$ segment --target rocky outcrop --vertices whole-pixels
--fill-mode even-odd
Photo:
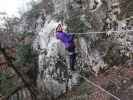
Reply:
[[[43,0],[36,8],[32,10],[23,16],[22,20],[19,27],[19,32],[32,32],[36,34],[34,43],[33,44],[34,49],[38,52],[39,56],[39,71],[38,75],[37,84],[42,92],[47,89],[51,96],[55,98],[62,94],[66,92],[67,88],[71,89],[73,80],[69,80],[70,76],[67,71],[67,53],[64,48],[62,44],[55,37],[55,29],[59,23],[63,23],[65,32],[66,31],[75,33],[77,37],[78,45],[76,49],[78,53],[77,58],[77,62],[75,67],[77,68],[77,72],[85,71],[90,72],[92,69],[97,75],[100,69],[106,69],[110,66],[117,64],[121,64],[123,57],[125,62],[129,59],[132,59],[133,48],[132,47],[132,35],[121,32],[116,34],[109,31],[114,31],[119,30],[117,31],[125,30],[127,26],[125,21],[118,20],[118,16],[121,11],[121,7],[120,9],[118,0],[53,0],[51,1],[47,0]],[[86,33],[89,31],[106,31],[108,32],[95,34],[95,33],[84,35],[78,35],[78,33]],[[118,7],[112,7],[116,5]],[[34,16],[32,15],[34,12]]]
[[[65,56],[61,54],[65,54],[65,51],[59,48],[60,45],[62,49],[63,48],[59,42],[54,37],[54,32],[55,28],[60,22],[56,21],[56,18],[52,17],[51,18],[49,14],[49,17],[47,16],[45,24],[42,28],[41,32],[39,32],[39,36],[40,36],[39,40],[41,51],[40,50],[39,62],[40,72],[39,76],[41,77],[39,82],[43,80],[44,80],[44,84],[46,82],[47,87],[51,94],[55,97],[61,94],[61,92],[64,93],[66,88],[65,89],[67,82],[66,84],[67,77],[65,77],[67,71],[66,66],[67,68],[67,62],[65,61],[65,57]],[[85,1],[72,0],[68,2],[69,1],[60,1],[62,0],[55,1],[53,0],[53,2],[55,9],[53,14],[56,14],[57,16],[61,16],[65,17],[63,20],[63,22],[76,16],[76,17],[80,17],[82,18],[78,21],[82,21],[88,28],[88,31],[100,31],[104,31],[104,26],[110,25],[110,27],[105,27],[108,31],[111,30],[121,30],[122,28],[121,24],[118,24],[122,22],[120,21],[118,22],[117,18],[117,14],[119,14],[121,10],[118,10],[112,9],[112,6],[119,2],[117,1],[113,1],[113,2],[105,0],[99,0],[95,1],[91,0],[88,2],[84,0]],[[106,38],[106,34],[100,34],[102,35],[97,34],[91,34],[89,35],[82,36],[78,39],[80,47],[78,47],[79,55],[79,57],[77,57],[77,63],[76,67],[80,69],[90,70],[90,67],[97,74],[101,68],[107,68],[108,65],[110,65],[110,62],[106,61],[109,51],[109,49],[105,47],[110,47],[113,43],[114,42],[121,44],[119,40],[120,40],[118,36],[115,42],[113,39],[112,43],[110,41],[113,35],[107,36]],[[118,49],[123,50],[119,48],[119,45],[115,45],[112,51],[116,51]],[[60,88],[56,88],[54,89],[50,87],[55,86],[52,84],[54,84],[58,87],[59,86]],[[59,55],[57,54],[60,54],[64,59],[64,60],[61,60]],[[40,53],[46,50],[48,54]],[[114,23],[118,23],[117,28],[114,24]],[[100,45],[106,43],[104,42],[108,42],[108,43],[102,46]],[[121,53],[117,55],[116,56],[120,57]],[[105,36],[103,41],[102,41],[103,37],[103,35]],[[52,85],[47,85],[47,83],[51,84]],[[66,16],[67,14],[66,18],[64,15],[64,12]],[[69,25],[72,25],[72,21]],[[66,22],[66,28],[70,26],[67,26]],[[76,32],[78,30],[72,30]],[[55,94],[58,92],[60,94]],[[88,3],[90,2],[91,6]],[[76,26],[72,26],[70,27],[75,27]],[[90,25],[89,27],[86,25]],[[122,46],[125,47],[125,45]]]

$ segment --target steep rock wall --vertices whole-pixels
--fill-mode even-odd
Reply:
[[[66,62],[67,55],[65,50],[62,44],[55,37],[54,32],[55,34],[55,29],[59,23],[63,23],[65,28],[65,31],[73,32],[73,33],[77,34],[78,38],[78,47],[76,48],[78,53],[77,59],[77,63],[75,67],[79,70],[76,71],[80,72],[82,70],[88,71],[89,72],[91,68],[96,74],[99,72],[100,68],[104,68],[111,64],[113,67],[112,61],[108,60],[113,58],[112,57],[112,53],[113,55],[114,56],[118,56],[113,60],[115,61],[122,58],[121,54],[119,54],[119,50],[126,50],[124,49],[118,48],[121,46],[115,44],[119,44],[123,41],[119,38],[114,39],[115,41],[111,39],[115,37],[112,35],[107,33],[105,34],[95,34],[83,35],[78,36],[78,31],[79,32],[98,31],[103,31],[107,29],[106,31],[113,30],[121,30],[123,27],[123,22],[125,25],[125,22],[119,21],[117,19],[117,17],[120,11],[118,5],[118,9],[112,9],[112,5],[118,2],[118,0],[105,0],[54,0],[50,1],[46,0],[43,0],[42,6],[41,7],[39,11],[38,9],[39,14],[37,14],[37,17],[29,16],[31,17],[24,17],[23,21],[22,22],[22,30],[24,30],[24,27],[30,26],[34,26],[25,30],[25,31],[29,31],[29,30],[36,33],[36,38],[33,44],[33,47],[38,51],[39,55],[39,63],[38,84],[37,82],[38,87],[42,90],[42,93],[47,88],[52,97],[57,97],[63,93],[66,92],[66,88],[69,87],[70,90],[72,85],[71,81],[68,81],[67,64],[67,60]],[[111,26],[115,21],[118,21],[118,27],[116,29],[112,26]],[[129,38],[130,42],[131,44],[132,42],[132,37]],[[129,50],[132,54],[133,50],[132,48],[131,48]],[[126,47],[127,44],[123,44],[122,47]],[[28,20],[28,18],[32,18],[32,20]],[[69,21],[69,25],[65,22]],[[124,52],[128,52],[128,50],[126,51],[121,51]],[[85,26],[88,29],[84,29]],[[77,22],[78,23],[74,23],[73,21]],[[71,31],[67,30],[69,29],[73,31]],[[130,48],[132,45],[130,44]],[[77,17],[76,21],[75,20]],[[78,24],[80,23],[81,25]]]

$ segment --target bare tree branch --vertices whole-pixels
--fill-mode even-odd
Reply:
[[[30,78],[28,77],[22,72],[18,69],[17,68],[13,63],[12,59],[10,59],[10,58],[7,54],[4,47],[3,49],[0,44],[0,50],[4,56],[7,62],[8,66],[12,68],[19,77],[20,77],[24,84],[25,87],[26,85],[26,87],[29,91],[31,95],[32,99],[33,100],[49,100],[49,99],[46,95],[46,93],[42,93],[35,85],[30,82],[32,82]]]

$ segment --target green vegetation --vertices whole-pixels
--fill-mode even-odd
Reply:
[[[9,78],[9,75],[1,73],[0,74],[0,94],[4,96],[6,96],[12,92],[13,92],[16,87],[14,81],[13,80]]]
[[[79,16],[77,17],[72,17],[66,20],[66,22],[65,22],[67,25],[68,26],[67,29],[68,32],[81,33],[86,32],[88,29],[85,25],[83,21],[81,21]]]
[[[16,62],[23,65],[27,63],[32,63],[32,59],[34,55],[32,51],[32,49],[31,44],[21,44],[17,46],[17,50],[16,59],[17,57]]]
[[[132,4],[133,6],[133,1],[131,0],[123,0],[125,1],[121,0],[120,1],[120,6],[121,12],[118,16],[118,17],[120,20],[131,17],[132,15],[133,17],[133,8]]]
[[[87,94],[91,94],[92,90],[92,89],[91,85],[84,81],[83,81],[80,86],[80,94],[83,95],[87,93]]]
[[[54,15],[55,19],[58,21],[63,21],[64,19],[64,17],[62,13],[61,13],[57,15]]]
[[[22,42],[23,40],[24,42],[25,38],[29,39],[28,41],[30,42],[24,43],[26,42],[20,43],[16,46],[16,63],[19,64],[23,65],[28,64],[32,64],[34,62],[33,59],[35,56],[35,54],[32,49],[32,41],[30,41],[30,39],[31,39],[33,34],[31,33],[25,33],[21,34],[21,36],[22,40],[23,38]]]
[[[24,33],[17,33],[17,35],[23,37],[21,38],[31,36],[35,35],[31,32],[26,32]]]
[[[18,44],[16,47],[16,59],[14,63],[16,63],[14,64],[20,67],[20,70],[23,70],[31,80],[32,78],[34,83],[35,82],[36,82],[38,67],[38,56],[36,52],[34,51],[33,50],[32,45],[32,41],[34,34],[30,33],[25,33],[21,34],[22,41],[19,43]]]
[[[104,58],[105,63],[106,62],[111,66],[123,64],[128,60],[128,57],[120,53],[120,49],[118,47],[116,48],[117,45],[116,44],[112,44],[114,45],[110,46],[110,48],[109,48],[107,53],[105,57]]]

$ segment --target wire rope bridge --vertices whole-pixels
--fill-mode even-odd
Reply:
[[[90,80],[84,76],[82,75],[78,75],[83,79],[89,84],[90,84],[95,87],[107,94],[112,97],[116,100],[120,100],[120,98],[111,93],[100,86]],[[133,30],[125,30],[115,31],[109,30],[111,31],[103,31],[99,32],[101,31],[93,32],[79,33],[71,33],[69,34],[80,35],[86,35],[93,34],[106,33],[108,32],[113,33],[124,33],[124,31],[126,35],[127,34],[130,32],[130,34],[133,34],[131,32],[133,32]],[[61,60],[63,59],[58,59],[66,66],[68,65],[63,61]]]
[[[93,32],[80,33],[71,33],[69,34],[81,35],[94,34],[107,33],[107,32],[112,33],[121,33],[125,32],[126,33],[133,32],[133,30],[122,30],[116,31],[111,30],[107,31],[93,31],[95,32],[91,31]]]

